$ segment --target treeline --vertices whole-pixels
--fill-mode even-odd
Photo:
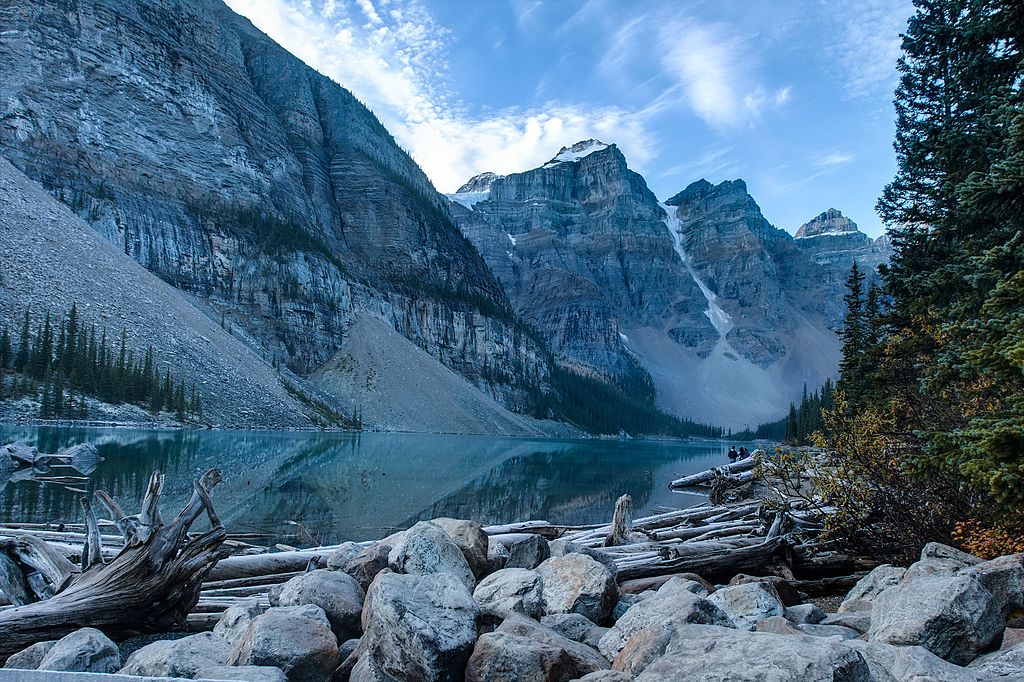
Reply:
[[[983,555],[1024,551],[1024,220],[1024,4],[1016,0],[915,0],[916,9],[904,34],[895,102],[897,172],[877,204],[895,249],[890,265],[881,269],[881,289],[864,291],[862,275],[854,268],[849,278],[842,364],[835,409],[826,412],[826,443],[837,456],[834,527],[837,536],[882,558],[909,559],[927,541],[951,542]]]
[[[761,439],[779,441],[794,445],[811,445],[813,434],[822,432],[824,425],[824,411],[834,409],[835,387],[831,379],[827,379],[820,389],[809,394],[806,383],[803,388],[803,394],[799,405],[791,402],[786,416],[778,420],[761,424],[754,430],[730,434],[735,440],[746,440]]]
[[[40,403],[39,418],[85,418],[89,415],[84,397],[89,396],[110,404],[134,404],[153,413],[173,412],[179,421],[202,418],[204,407],[193,383],[189,388],[166,368],[162,373],[156,363],[152,346],[138,354],[127,346],[124,331],[116,342],[109,338],[106,329],[97,330],[95,325],[85,325],[79,318],[77,305],[73,304],[69,311],[55,321],[48,311],[43,319],[34,320],[30,310],[25,310],[21,318],[20,331],[12,330],[6,324],[0,332],[0,375],[12,374],[0,381],[0,398],[35,397]]]

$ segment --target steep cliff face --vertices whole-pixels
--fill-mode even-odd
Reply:
[[[891,244],[886,234],[874,240],[859,230],[857,224],[836,209],[830,208],[800,227],[796,233],[796,245],[821,266],[828,283],[834,287],[844,284],[854,261],[871,279],[880,264],[888,262],[892,254]],[[833,317],[833,323],[838,324],[841,318]]]
[[[840,343],[831,328],[841,313],[841,284],[787,233],[769,224],[741,180],[713,185],[701,179],[664,203],[658,201],[615,146],[590,140],[565,148],[540,168],[500,178],[475,179],[451,197],[457,224],[483,255],[519,314],[551,341],[562,364],[608,378],[627,378],[647,374],[654,382],[660,407],[679,415],[739,428],[778,416],[788,401],[797,397],[805,382],[814,387],[835,371]]]
[[[371,113],[343,88],[311,70],[217,0],[31,0],[0,5],[0,152],[138,262],[169,283],[204,300],[217,317],[242,330],[251,344],[303,376],[321,367],[342,347],[348,328],[360,314],[382,319],[433,357],[512,407],[525,407],[527,386],[542,381],[548,369],[539,345],[516,330],[509,302],[484,262],[453,225],[446,202]]]

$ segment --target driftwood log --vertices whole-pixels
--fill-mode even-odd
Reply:
[[[123,549],[108,561],[104,556],[98,524],[87,497],[82,500],[87,521],[81,568],[75,567],[59,552],[47,547],[45,542],[28,535],[0,538],[0,546],[10,561],[5,572],[0,566],[0,580],[6,580],[12,563],[21,567],[30,591],[4,582],[0,587],[7,594],[26,599],[52,588],[52,596],[0,612],[0,661],[35,642],[56,639],[82,627],[95,627],[114,638],[169,630],[183,623],[198,600],[203,580],[227,550],[222,546],[227,536],[208,494],[221,480],[219,472],[213,468],[196,481],[191,499],[174,519],[165,524],[157,508],[165,479],[159,472],[152,474],[139,515],[127,516],[113,500],[101,492],[95,496],[109,511],[125,539]],[[187,532],[205,511],[212,529],[192,538]],[[40,586],[33,590],[33,579]]]
[[[745,472],[751,472],[760,460],[762,451],[757,450],[748,458],[718,467],[713,468],[677,479],[670,483],[670,489],[682,489],[712,483],[717,477],[739,475]],[[744,481],[752,479],[752,474],[741,476],[735,480]]]

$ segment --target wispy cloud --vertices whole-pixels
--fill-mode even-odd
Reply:
[[[829,3],[825,6],[825,16],[830,17],[834,23],[835,40],[830,42],[829,56],[837,66],[847,96],[855,98],[871,97],[883,92],[891,92],[897,81],[896,63],[901,53],[901,33],[905,30],[907,20],[914,11],[910,0],[858,0],[860,1],[839,4]]]
[[[833,168],[846,165],[854,161],[856,157],[852,154],[844,151],[834,151],[824,155],[819,158],[812,161],[813,166],[820,168]]]

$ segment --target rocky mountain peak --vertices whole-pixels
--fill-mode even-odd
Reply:
[[[830,208],[801,226],[796,233],[796,239],[807,238],[823,235],[829,235],[859,232],[858,225],[835,208]]]
[[[492,172],[483,172],[471,178],[457,190],[457,194],[484,192],[488,191],[494,181],[505,176],[496,174]]]
[[[542,167],[546,168],[562,163],[573,163],[596,152],[615,147],[615,145],[609,145],[595,139],[587,139],[589,140],[580,141],[570,146],[561,148],[556,156]]]
[[[706,198],[712,195],[722,197],[735,195],[741,197],[746,197],[748,193],[745,181],[741,179],[726,181],[715,185],[703,178],[692,183],[679,193],[668,199],[665,203],[674,206],[683,206]]]

